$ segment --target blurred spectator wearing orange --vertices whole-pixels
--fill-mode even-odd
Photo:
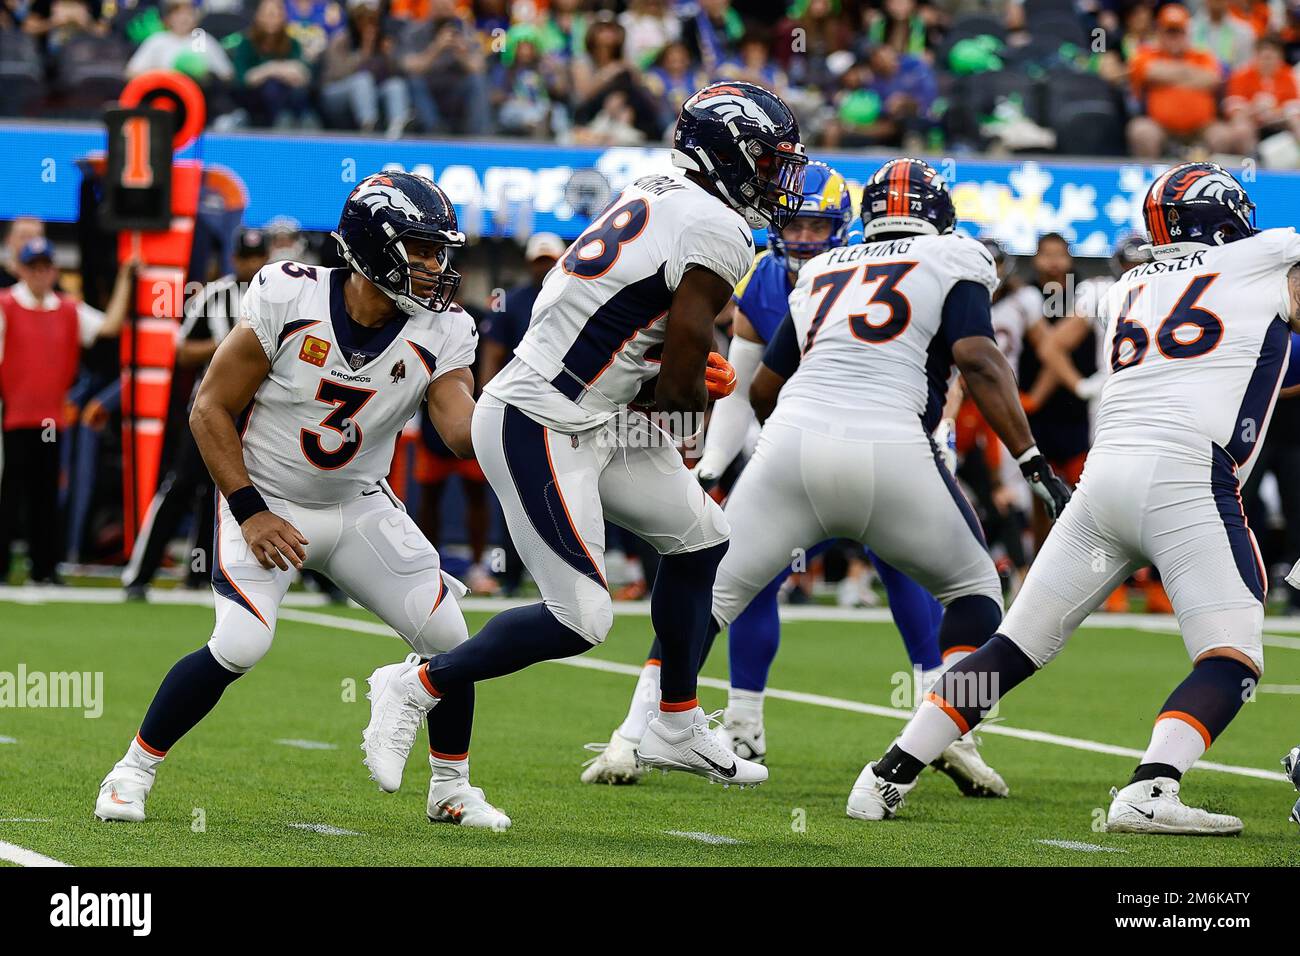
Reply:
[[[1268,35],[1257,40],[1255,58],[1230,76],[1224,103],[1224,114],[1242,145],[1249,143],[1251,152],[1259,140],[1279,134],[1288,134],[1294,139],[1300,136],[1300,93],[1295,76],[1284,60],[1284,43],[1275,35]]]

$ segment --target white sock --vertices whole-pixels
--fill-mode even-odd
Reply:
[[[695,707],[687,710],[673,711],[660,710],[659,717],[664,724],[672,731],[682,731],[687,729],[695,723],[699,708]]]
[[[469,772],[469,760],[467,756],[461,759],[445,759],[430,753],[429,759],[433,780],[437,782],[445,782],[460,778],[468,780]]]
[[[151,753],[142,747],[137,735],[132,741],[120,764],[142,770],[153,774],[164,757]]]
[[[1201,730],[1178,717],[1162,715],[1155,722],[1149,744],[1140,763],[1158,763],[1171,765],[1184,774],[1208,748]]]
[[[442,697],[430,693],[429,686],[426,682],[424,663],[399,676],[402,684],[421,704],[426,711],[432,710]]]
[[[763,713],[764,691],[753,691],[730,687],[726,715],[727,719],[762,724],[763,720]]]
[[[955,721],[937,705],[925,700],[895,742],[903,751],[927,765],[937,758],[944,750],[961,736],[962,732]]]
[[[621,736],[635,743],[641,741],[648,723],[658,710],[660,673],[661,669],[659,661],[652,660],[645,663],[640,674],[625,718],[618,731]]]

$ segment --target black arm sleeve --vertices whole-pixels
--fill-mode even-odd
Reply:
[[[763,364],[783,377],[788,379],[796,370],[800,362],[801,353],[792,317],[788,312],[766,347],[763,358]]]
[[[942,308],[941,325],[945,338],[950,347],[960,339],[971,336],[981,336],[995,338],[991,322],[991,298],[987,286],[971,280],[960,280],[950,290]]]

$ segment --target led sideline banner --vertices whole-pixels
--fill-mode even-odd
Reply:
[[[257,227],[276,215],[291,215],[309,230],[327,231],[335,227],[343,199],[361,176],[386,167],[424,173],[435,179],[455,201],[465,230],[473,235],[513,235],[545,230],[573,239],[603,204],[603,197],[645,172],[668,168],[667,151],[662,148],[593,148],[534,143],[413,140],[399,142],[338,135],[299,136],[267,133],[208,134],[181,156],[229,167],[246,183],[250,198],[244,222]],[[1054,230],[1068,237],[1076,255],[1104,256],[1125,236],[1141,229],[1140,203],[1147,188],[1161,167],[1110,162],[1059,162],[1043,158],[996,161],[960,157],[928,157],[951,182],[960,219],[970,233],[997,237],[1016,255],[1032,252],[1038,235]],[[0,219],[28,213],[52,221],[72,221],[76,214],[78,180],[74,160],[106,146],[103,127],[6,124],[0,131]],[[1259,208],[1260,227],[1300,225],[1300,173],[1237,168]],[[858,186],[889,156],[884,153],[812,153],[834,166]]]

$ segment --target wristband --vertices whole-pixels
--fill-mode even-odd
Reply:
[[[1017,464],[1023,465],[1041,454],[1036,444],[1033,444],[1016,458]]]
[[[228,495],[226,500],[233,516],[240,525],[253,516],[269,509],[263,497],[254,486],[250,484]]]

